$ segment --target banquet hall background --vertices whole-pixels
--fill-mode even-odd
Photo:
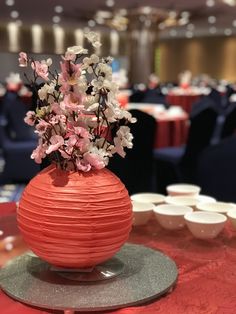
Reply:
[[[98,32],[103,46],[95,52],[102,56],[111,55],[114,59],[112,66],[114,79],[120,87],[118,97],[120,104],[129,110],[138,118],[138,122],[131,126],[134,137],[134,149],[128,153],[125,159],[114,157],[108,167],[119,176],[126,186],[130,194],[141,192],[150,192],[165,193],[167,185],[178,182],[194,183],[200,185],[203,193],[224,201],[235,202],[236,198],[234,188],[236,181],[235,168],[236,88],[236,32],[235,1],[216,1],[212,0],[190,1],[122,1],[106,0],[83,2],[74,0],[66,1],[49,1],[31,2],[24,0],[0,0],[0,7],[0,150],[1,154],[0,165],[0,203],[9,200],[18,200],[25,185],[41,168],[29,158],[37,142],[36,134],[23,122],[24,114],[36,104],[34,92],[24,74],[28,72],[18,66],[18,52],[26,51],[38,59],[53,58],[53,64],[59,64],[62,55],[68,46],[85,45],[83,33],[88,30]]]

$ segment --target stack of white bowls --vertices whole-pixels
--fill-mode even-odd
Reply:
[[[182,229],[186,225],[194,237],[201,239],[211,239],[216,237],[222,231],[227,220],[228,217],[231,222],[233,227],[236,229],[236,205],[231,203],[219,202],[214,198],[209,196],[200,194],[201,188],[196,185],[185,183],[181,184],[172,184],[167,187],[167,196],[155,193],[139,193],[131,196],[134,216],[133,225],[138,226],[146,224],[153,214],[160,226],[168,230],[177,230]]]

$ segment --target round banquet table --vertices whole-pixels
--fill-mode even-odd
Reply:
[[[206,241],[194,239],[187,229],[173,232],[162,229],[153,217],[145,226],[134,227],[130,235],[129,242],[138,244],[142,244],[153,249],[160,250],[173,259],[177,265],[179,274],[178,281],[172,292],[162,297],[144,305],[129,307],[113,311],[99,312],[86,312],[86,314],[98,313],[103,314],[191,314],[234,314],[236,307],[236,297],[235,293],[236,285],[236,233],[228,221],[222,233],[216,239]],[[5,237],[11,236],[12,250],[8,251],[4,248],[4,236],[0,236],[0,260],[1,266],[11,258],[24,252],[27,248],[20,236],[16,227],[15,212],[15,203],[2,203],[0,206],[0,227],[4,232]],[[0,290],[0,298],[1,314],[32,314],[63,313],[58,311],[48,311],[28,306],[13,300]]]
[[[193,103],[199,100],[200,99],[200,95],[183,95],[171,94],[171,93],[166,96],[166,102],[170,104],[171,105],[179,106],[190,115],[190,111],[191,113]]]
[[[151,115],[156,119],[157,125],[155,137],[154,142],[154,148],[175,147],[181,146],[185,144],[187,139],[189,127],[189,116],[184,110],[174,114],[169,114],[168,110],[158,111],[158,106],[164,106],[162,105],[158,105],[143,103],[130,103],[127,109],[137,109],[145,112]]]
[[[187,139],[189,126],[189,119],[188,115],[184,112],[177,116],[171,116],[166,114],[162,114],[158,116],[156,116],[157,123],[157,127],[155,139],[154,144],[154,148],[172,147],[176,147],[181,146],[185,144]]]

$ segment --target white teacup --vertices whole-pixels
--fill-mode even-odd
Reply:
[[[131,195],[131,200],[140,202],[145,203],[151,203],[157,205],[165,202],[165,196],[161,194],[153,193],[138,193],[136,194]]]
[[[190,231],[193,235],[195,237],[199,239],[211,239],[217,237],[217,236],[222,230],[224,226],[227,219],[225,215],[219,213],[211,212],[196,211],[194,212],[185,214],[184,218],[185,218],[187,226]]]
[[[191,207],[176,205],[162,204],[164,205],[159,205],[154,208],[154,213],[157,220],[162,227],[169,230],[175,230],[182,229],[185,225],[185,221],[184,216],[185,214],[194,211]]]
[[[178,184],[174,184],[168,185],[166,189],[168,194],[168,195],[173,196],[195,196],[199,194],[201,189],[199,186],[191,184],[184,183],[180,183]]]
[[[138,226],[146,224],[151,217],[155,205],[151,203],[147,203],[135,201],[132,201],[133,215],[133,224],[134,226]]]

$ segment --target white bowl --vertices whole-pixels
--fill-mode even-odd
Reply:
[[[193,196],[168,196],[165,198],[165,202],[168,204],[177,205],[186,206],[191,206],[194,210],[196,206],[198,202],[199,202],[197,198]]]
[[[195,196],[199,194],[201,189],[199,186],[185,183],[177,184],[168,185],[166,189],[168,194],[168,195],[175,196],[179,195],[191,196]]]
[[[159,204],[164,203],[165,199],[165,196],[161,194],[153,193],[139,193],[131,195],[131,200],[140,202],[145,203],[151,203],[156,205]]]
[[[227,215],[234,229],[236,229],[236,210],[235,208],[230,210],[227,212]]]
[[[235,206],[233,204],[225,202],[211,202],[207,203],[199,202],[196,207],[198,210],[202,211],[206,211],[218,213],[227,213],[229,210],[234,209],[235,209]]]
[[[154,213],[157,220],[162,227],[169,230],[177,230],[182,228],[185,226],[185,222],[184,215],[189,212],[192,212],[193,210],[191,207],[175,205],[163,204],[164,205],[159,205],[154,208]]]
[[[196,197],[199,202],[208,203],[216,202],[216,199],[212,197],[205,195],[200,194],[196,196]]]
[[[198,238],[199,239],[211,239],[216,237],[222,230],[224,226],[227,219],[225,215],[219,213],[211,212],[196,211],[194,212],[185,214],[184,218],[185,218],[188,229],[190,230],[194,237]]]
[[[136,201],[132,201],[133,217],[133,225],[136,226],[143,225],[147,223],[151,216],[153,212],[155,205],[151,203],[145,203]]]

